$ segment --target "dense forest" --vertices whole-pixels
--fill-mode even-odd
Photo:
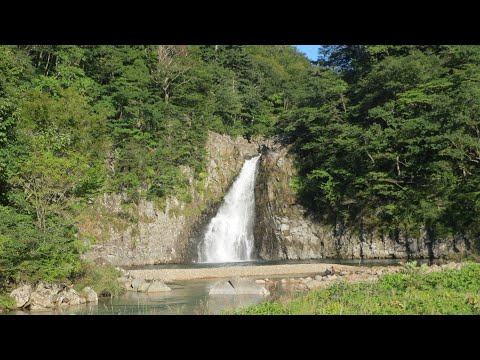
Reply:
[[[341,222],[350,227],[377,227],[393,232],[405,229],[414,234],[424,228],[436,238],[459,233],[474,240],[480,231],[480,127],[480,46],[325,46],[319,49],[319,61],[311,62],[292,46],[252,46],[222,45],[198,46],[82,46],[24,45],[20,46],[0,46],[0,280],[59,280],[77,276],[84,268],[79,256],[86,248],[76,235],[76,217],[101,194],[107,192],[125,193],[130,203],[142,198],[157,199],[180,194],[188,202],[188,181],[180,166],[190,167],[199,180],[205,175],[205,144],[209,130],[249,139],[256,135],[288,134],[297,157],[298,175],[291,184],[311,210],[327,223]]]
[[[318,74],[311,78],[313,92],[282,117],[280,128],[294,134],[301,175],[294,184],[314,211],[330,224],[338,222],[361,230],[376,227],[395,236],[400,230],[418,238],[422,229],[432,241],[454,236],[463,236],[472,246],[477,246],[480,227],[480,115],[480,47],[476,46],[327,46],[322,48],[322,56],[316,68]]]

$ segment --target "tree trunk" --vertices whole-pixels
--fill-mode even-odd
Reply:
[[[51,55],[51,53],[48,53],[47,62],[45,68],[45,76],[48,76],[48,70],[50,69],[48,69],[50,61]]]
[[[432,227],[428,226],[426,230],[427,232],[427,240],[426,244],[428,249],[429,265],[432,265],[433,263],[434,257],[434,253],[433,249],[435,241],[435,233]]]
[[[347,112],[345,103],[343,95],[344,94],[340,94],[341,99],[344,112],[345,113]]]

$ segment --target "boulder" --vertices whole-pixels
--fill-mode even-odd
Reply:
[[[246,279],[238,278],[240,279],[235,279],[231,281],[232,284],[235,289],[236,294],[242,294],[263,295],[269,295],[270,293],[264,286],[257,284],[250,279]]]
[[[296,283],[294,284],[293,285],[293,290],[296,291],[304,291],[309,289],[307,283]]]
[[[64,290],[65,298],[69,299],[68,300],[68,304],[71,305],[76,305],[85,304],[87,301],[84,297],[80,296],[80,294],[73,289],[67,289],[69,290]]]
[[[220,281],[216,283],[215,283],[211,290],[210,289],[209,295],[218,295],[216,294],[223,295],[232,295],[236,294],[235,289],[232,284],[231,281]]]
[[[30,298],[30,310],[44,310],[54,308],[57,302],[57,294],[62,291],[61,287],[56,284],[52,284],[44,283],[40,282],[32,292]]]
[[[148,293],[165,292],[171,291],[171,288],[161,281],[157,280],[155,280],[151,282],[150,285],[147,290]]]
[[[322,276],[320,275],[316,275],[314,279],[317,280],[322,280]]]
[[[218,294],[227,295],[225,294],[234,295],[269,295],[270,293],[265,287],[256,283],[250,279],[236,279],[232,280],[226,281],[223,280],[216,283],[213,287],[209,293],[211,295]]]
[[[255,280],[255,283],[258,284],[262,285],[266,283],[266,281],[262,279]]]
[[[314,280],[310,277],[308,277],[302,280],[306,283],[313,281]]]
[[[447,268],[450,269],[455,269],[457,268],[457,264],[454,262],[450,262],[447,264]]]
[[[57,294],[56,297],[55,302],[57,307],[64,307],[69,306],[69,303],[68,303],[66,298],[60,293],[61,294]]]
[[[70,288],[62,291],[61,296],[63,296],[63,298],[62,302],[67,303],[69,304],[67,305],[77,305],[84,304],[86,303],[86,299],[84,297],[80,296],[80,294],[72,288]]]
[[[323,272],[319,274],[322,276],[327,276],[332,275],[332,272],[328,269],[327,269]]]
[[[98,296],[96,292],[90,287],[86,286],[82,291],[87,303],[98,303]]]
[[[134,291],[139,291],[140,286],[143,286],[141,285],[147,282],[143,279],[136,278],[131,282],[131,286]]]
[[[30,285],[24,285],[14,290],[10,293],[10,296],[15,300],[17,309],[18,308],[22,308],[23,307],[29,302],[32,290],[32,286]]]
[[[324,281],[320,280],[314,280],[310,282],[305,285],[310,289],[320,288],[321,287],[325,285]]]
[[[63,290],[67,286],[64,284],[60,285],[55,283],[45,283],[42,282],[38,283],[35,289],[35,291],[48,290],[53,293],[56,294],[57,294]]]
[[[150,283],[145,281],[141,283],[137,289],[138,292],[147,292],[150,286]]]

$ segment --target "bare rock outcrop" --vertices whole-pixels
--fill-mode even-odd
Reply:
[[[240,137],[234,139],[229,136],[210,132],[206,146],[207,154],[205,178],[200,182],[194,180],[192,170],[188,168],[181,169],[189,179],[191,201],[187,202],[175,197],[168,197],[163,204],[142,199],[136,204],[126,204],[121,194],[105,194],[87,211],[83,214],[78,222],[81,238],[86,239],[95,238],[95,243],[90,245],[90,251],[85,257],[92,260],[101,258],[114,265],[126,266],[162,263],[173,263],[192,260],[197,254],[192,254],[192,243],[198,235],[197,231],[217,209],[224,195],[238,174],[245,160],[258,153],[258,145]]]
[[[24,285],[14,290],[10,294],[10,296],[15,299],[17,308],[34,311],[39,311],[55,309],[68,306],[84,304],[90,302],[94,303],[98,302],[98,297],[95,291],[89,287],[86,287],[82,292],[84,296],[80,295],[77,291],[70,287],[63,285],[52,283],[39,282],[34,288],[32,285]]]

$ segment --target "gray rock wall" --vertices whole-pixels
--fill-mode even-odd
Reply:
[[[207,169],[204,183],[200,190],[195,186],[190,169],[183,169],[190,177],[192,201],[187,204],[174,197],[167,198],[163,205],[141,199],[138,204],[125,204],[120,194],[104,194],[79,220],[80,237],[85,240],[96,238],[85,258],[125,266],[164,263],[173,263],[187,261],[192,256],[190,247],[191,239],[198,235],[198,228],[217,208],[225,193],[236,177],[246,159],[257,154],[258,145],[241,138],[233,139],[226,135],[222,135],[210,132],[207,144]]]

